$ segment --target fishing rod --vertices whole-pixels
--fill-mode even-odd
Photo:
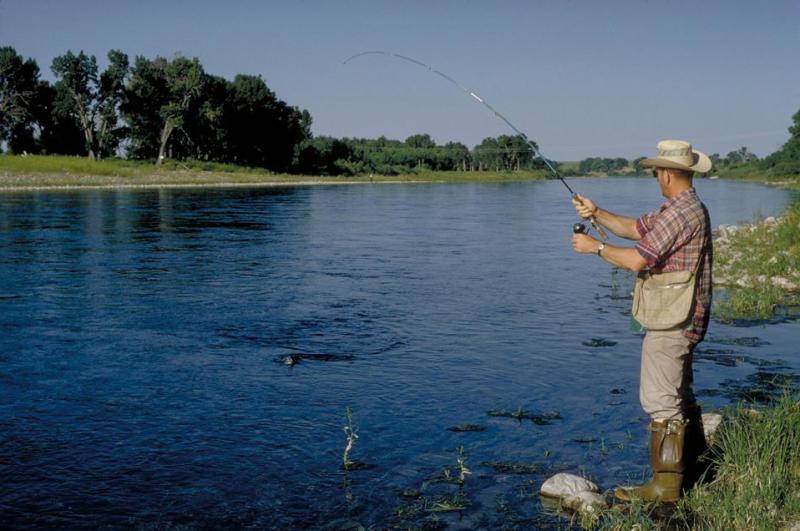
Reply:
[[[396,53],[381,51],[366,51],[351,56],[344,60],[342,64],[346,64],[354,59],[368,55],[380,55],[397,58],[417,65],[442,78],[455,86],[473,99],[487,108],[498,118],[506,124],[521,138],[532,151],[535,157],[540,158],[555,177],[561,181],[570,193],[572,198],[583,204],[578,196],[548,159],[543,156],[535,143],[528,138],[526,134],[519,129],[504,116],[495,109],[482,97],[460,84],[452,77],[429,65],[410,57]],[[590,216],[589,221],[602,239],[607,239],[607,234],[596,220],[594,216]],[[574,233],[586,233],[586,227],[581,223],[576,223],[573,227]]]

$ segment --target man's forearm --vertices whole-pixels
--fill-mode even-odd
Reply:
[[[619,237],[631,240],[639,240],[641,237],[636,229],[636,219],[617,215],[598,207],[594,214],[596,221],[608,229],[614,234]]]
[[[646,267],[646,262],[639,252],[634,248],[619,247],[611,245],[605,245],[600,255],[606,261],[614,266],[621,267],[636,272],[640,271]]]

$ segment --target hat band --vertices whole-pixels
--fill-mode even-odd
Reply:
[[[657,156],[665,157],[676,156],[691,156],[692,152],[691,147],[687,148],[681,148],[669,150],[659,150]]]

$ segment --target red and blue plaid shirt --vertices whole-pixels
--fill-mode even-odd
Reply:
[[[664,203],[658,210],[643,215],[636,221],[636,228],[641,238],[635,246],[653,273],[657,273],[688,270],[696,272],[696,280],[692,316],[689,324],[682,333],[696,345],[704,338],[709,322],[712,293],[712,274],[713,252],[710,218],[707,209],[698,197],[694,188],[690,188]]]

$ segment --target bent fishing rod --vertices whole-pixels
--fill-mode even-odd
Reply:
[[[380,55],[397,58],[415,64],[440,77],[452,84],[476,101],[484,106],[513,130],[526,144],[532,151],[535,157],[540,158],[553,175],[562,182],[569,192],[572,198],[583,204],[578,196],[548,159],[543,156],[534,142],[529,139],[527,135],[494,108],[482,97],[460,84],[452,77],[429,65],[410,57],[396,53],[381,51],[366,51],[351,56],[344,60],[343,65],[357,58],[369,55]],[[588,218],[592,226],[603,240],[607,239],[607,234],[592,215]],[[573,227],[574,233],[586,233],[586,227],[581,223],[576,223]]]

